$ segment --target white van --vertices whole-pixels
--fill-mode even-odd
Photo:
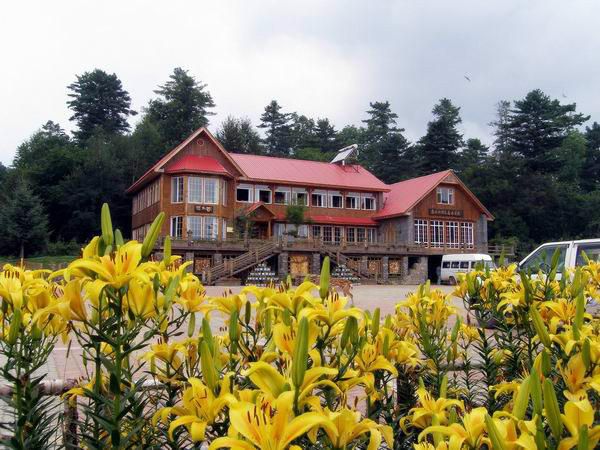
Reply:
[[[484,254],[449,254],[442,256],[441,270],[440,277],[442,283],[456,284],[458,273],[465,273],[474,270],[478,264],[482,263],[492,269],[496,267],[490,255]]]
[[[559,250],[559,256],[557,272],[557,279],[560,279],[565,268],[573,268],[579,266],[585,265],[584,252],[592,260],[598,260],[600,257],[600,239],[589,239],[585,240],[569,241],[547,243],[542,245],[531,253],[519,263],[519,270],[534,274],[540,271],[547,273],[550,271],[551,261],[554,254],[557,249]]]

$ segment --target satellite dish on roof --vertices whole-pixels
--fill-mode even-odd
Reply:
[[[358,144],[353,144],[343,148],[339,150],[337,154],[331,162],[332,163],[342,163],[342,165],[345,165],[347,160],[351,157],[358,155]]]

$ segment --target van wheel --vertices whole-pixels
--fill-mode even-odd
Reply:
[[[457,284],[455,277],[451,276],[449,278],[449,284],[453,286]]]

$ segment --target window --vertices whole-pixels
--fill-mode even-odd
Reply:
[[[228,189],[228,184],[227,180],[222,180],[221,183],[221,198],[222,196],[221,202],[223,206],[227,206]]]
[[[450,205],[454,203],[453,198],[454,189],[452,188],[442,187],[438,187],[437,190],[437,203],[440,204],[446,204]]]
[[[464,222],[460,224],[460,242],[467,248],[473,248],[474,244],[473,237],[473,223]]]
[[[297,229],[298,237],[301,238],[308,238],[308,225],[304,224],[300,224]]]
[[[376,205],[375,198],[372,194],[363,194],[362,197],[362,203],[361,208],[365,210],[374,210],[376,209]]]
[[[218,180],[214,178],[204,178],[204,203],[209,204],[218,204]]]
[[[458,269],[459,267],[459,262],[457,261],[452,261],[451,264],[451,268],[454,269]]]
[[[444,223],[441,221],[431,221],[431,247],[442,247],[444,243]]]
[[[370,243],[374,243],[377,241],[377,237],[376,230],[375,228],[368,228],[367,231],[368,242]]]
[[[581,266],[586,265],[586,261],[584,257],[584,252],[590,261],[598,261],[600,258],[600,243],[587,243],[585,244],[577,244],[576,259],[576,266]]]
[[[467,261],[463,261],[461,262],[460,263],[460,268],[463,269],[469,269],[469,262]]]
[[[334,208],[342,208],[343,206],[343,198],[340,192],[331,191],[328,193],[329,197],[329,207]]]
[[[312,195],[311,196],[311,205],[315,207],[326,207],[326,196],[325,192],[319,191],[313,191]]]
[[[313,225],[311,231],[313,240],[314,239],[320,239],[322,234],[321,233],[321,226],[317,225]]]
[[[341,227],[333,227],[334,235],[334,242],[335,244],[339,244],[341,242],[343,233],[343,228]]]
[[[347,227],[346,230],[346,238],[347,242],[354,243],[356,240],[356,229],[353,227]]]
[[[236,191],[236,201],[239,202],[252,202],[252,194],[253,190],[251,185],[247,185],[241,184],[237,186]]]
[[[227,236],[227,219],[222,219],[222,240],[226,240]]]
[[[450,262],[448,261],[444,261],[442,265],[442,268],[449,269],[450,267]]]
[[[305,189],[299,188],[294,188],[292,191],[293,200],[294,204],[308,206],[308,195]]]
[[[547,273],[550,271],[552,258],[556,250],[559,249],[559,255],[557,271],[559,274],[564,270],[566,253],[568,246],[569,245],[566,244],[562,245],[549,245],[541,247],[537,251],[527,258],[520,268],[525,271],[531,271],[531,273],[536,273],[540,271]]]
[[[171,217],[171,224],[170,235],[174,238],[178,239],[182,239],[183,237],[183,217],[181,216],[175,216]]]
[[[366,239],[366,237],[365,228],[357,228],[357,242],[360,243],[364,243]]]
[[[262,202],[266,204],[270,204],[271,202],[272,193],[270,189],[268,187],[264,186],[258,186],[255,188],[256,196],[256,201],[258,202]]]
[[[333,231],[331,226],[324,226],[323,229],[323,238],[324,242],[326,242],[331,243],[333,240]]]
[[[419,219],[416,219],[414,223],[415,231],[415,244],[427,246],[428,244],[428,221]]]
[[[276,188],[274,196],[274,202],[275,204],[279,204],[286,205],[290,203],[291,190],[288,188]]]
[[[183,197],[184,177],[172,177],[172,185],[171,189],[172,193],[171,199],[172,203],[183,203]]]
[[[211,216],[204,216],[203,219],[203,236],[202,234],[203,239],[212,240],[217,239],[218,233],[218,221],[217,217]]]
[[[187,216],[187,235],[189,236],[191,232],[191,239],[196,240],[201,239],[201,226],[202,216]]]
[[[451,221],[446,223],[447,235],[447,242],[449,248],[459,248],[459,226],[458,222]]]
[[[135,214],[159,201],[159,181],[155,181],[144,189],[134,196],[132,204],[132,212]]]
[[[346,196],[345,207],[348,209],[360,209],[360,194],[356,193],[348,193]]]
[[[198,177],[193,177],[189,176],[188,179],[188,202],[193,203],[202,203],[202,178]]]

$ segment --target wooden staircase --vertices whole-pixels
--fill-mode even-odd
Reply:
[[[247,252],[235,258],[227,260],[221,263],[203,271],[203,280],[206,285],[214,284],[220,280],[227,277],[231,277],[236,274],[252,267],[268,259],[276,253],[279,249],[278,243],[273,241],[269,241],[258,247],[251,249]]]
[[[321,252],[330,257],[331,261],[338,265],[344,265],[354,273],[358,277],[363,281],[372,278],[372,276],[367,270],[366,274],[362,269],[360,263],[358,264],[343,254],[339,252],[333,251],[328,248],[324,246],[320,249]]]

